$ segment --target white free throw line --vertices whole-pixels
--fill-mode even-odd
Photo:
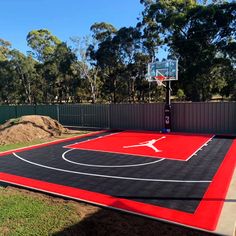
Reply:
[[[128,177],[116,176],[104,175],[88,173],[84,172],[80,172],[68,170],[47,166],[29,161],[21,157],[15,153],[13,152],[12,154],[17,158],[27,163],[44,168],[58,171],[75,174],[88,176],[106,178],[116,179],[129,180],[139,181],[156,182],[160,182],[179,183],[209,183],[212,181],[206,180],[177,180],[159,179],[154,179],[138,178]]]

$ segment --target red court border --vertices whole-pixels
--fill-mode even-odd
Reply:
[[[99,205],[143,216],[189,226],[210,231],[215,231],[221,211],[236,164],[236,140],[234,140],[222,163],[203,197],[203,199],[196,210],[193,214],[148,204],[125,199],[117,198],[107,195],[70,187],[51,183],[37,180],[14,175],[2,173],[0,171],[0,181],[32,189],[54,194]],[[55,143],[44,144],[37,146],[36,148],[48,145],[56,144]],[[33,147],[31,147],[22,150],[28,150],[33,149]],[[95,133],[86,135],[87,136],[93,135]],[[61,139],[57,143],[63,142]],[[11,154],[14,151],[10,151]]]

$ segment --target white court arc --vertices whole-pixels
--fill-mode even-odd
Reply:
[[[105,168],[122,168],[133,167],[137,167],[149,165],[157,163],[162,161],[166,159],[164,158],[154,161],[143,163],[138,164],[122,165],[100,165],[88,164],[77,162],[72,161],[67,159],[66,156],[66,154],[74,150],[77,150],[75,149],[71,149],[66,151],[62,154],[63,161],[64,160],[73,164],[79,165],[82,166],[92,167]]]
[[[187,180],[161,179],[157,179],[139,178],[132,177],[118,176],[105,175],[89,173],[85,172],[81,172],[69,170],[62,169],[44,165],[27,160],[13,152],[12,154],[17,158],[29,164],[44,168],[48,169],[62,172],[75,174],[80,175],[95,177],[113,179],[129,180],[138,181],[155,182],[159,182],[178,183],[209,183],[213,181],[207,180]]]

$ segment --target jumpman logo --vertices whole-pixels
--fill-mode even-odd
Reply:
[[[156,152],[162,152],[161,150],[157,149],[154,145],[156,142],[162,139],[166,138],[166,136],[164,136],[158,139],[153,139],[149,141],[142,142],[136,145],[127,146],[123,146],[123,148],[128,148],[139,147],[144,146],[148,147],[152,149]]]

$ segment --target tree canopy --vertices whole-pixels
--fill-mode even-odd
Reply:
[[[165,88],[159,87],[154,83],[149,84],[145,79],[147,64],[154,60],[159,60],[158,53],[164,47],[167,51],[167,58],[179,60],[179,81],[172,83],[172,94],[174,100],[203,101],[208,101],[216,97],[223,99],[236,100],[236,3],[222,0],[209,1],[205,0],[200,1],[192,0],[139,0],[144,7],[140,21],[135,27],[127,26],[116,29],[112,24],[105,22],[97,22],[90,26],[91,36],[74,37],[67,43],[61,40],[47,29],[39,29],[30,31],[26,38],[30,51],[25,55],[12,47],[11,43],[4,39],[0,39],[0,103],[5,104],[26,103],[30,104],[37,103],[89,102],[94,103],[102,102],[115,103],[128,102],[132,103],[141,102],[156,102],[164,100]]]
[[[234,88],[232,82],[235,77],[235,45],[236,7],[235,3],[225,3],[205,5],[200,5],[195,1],[191,0],[187,1],[183,0],[162,0],[159,1],[141,1],[145,5],[145,9],[143,13],[143,20],[144,32],[149,32],[146,35],[147,41],[152,41],[156,39],[156,35],[160,35],[161,39],[159,46],[167,45],[169,49],[169,57],[175,58],[179,58],[179,82],[175,84],[176,89],[182,88],[188,100],[197,101],[203,101],[211,99],[217,87],[221,95],[229,96],[230,93],[234,92],[229,90]]]

